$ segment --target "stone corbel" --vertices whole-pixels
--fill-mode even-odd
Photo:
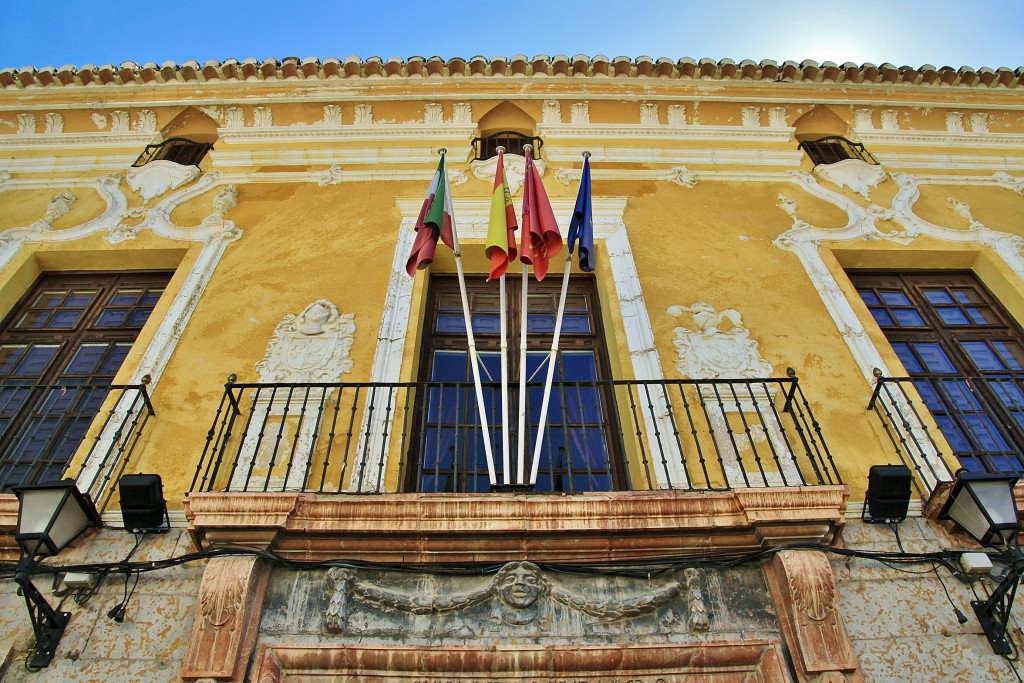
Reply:
[[[247,664],[255,644],[261,608],[269,576],[269,566],[257,557],[219,557],[211,560],[205,569],[200,587],[192,633],[182,665],[181,678],[185,681],[242,681],[245,677]]]
[[[821,551],[784,550],[777,553],[765,568],[767,578],[785,638],[791,654],[799,683],[863,683],[864,679],[838,607],[838,597],[833,573],[827,556]]]

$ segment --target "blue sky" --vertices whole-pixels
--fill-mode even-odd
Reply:
[[[802,60],[908,65],[1015,67],[1024,65],[1024,0],[992,0],[979,4],[947,0],[913,2],[906,0],[799,0],[704,2],[669,0],[643,3],[602,0],[504,3],[499,11],[492,0],[429,2],[336,2],[238,3],[186,0],[165,2],[53,0],[42,5],[9,7],[0,23],[0,67],[135,63],[238,58],[328,57],[499,56],[547,54],[707,58]]]

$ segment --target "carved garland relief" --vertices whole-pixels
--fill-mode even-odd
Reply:
[[[397,626],[408,636],[432,634],[456,637],[470,642],[481,639],[486,641],[496,635],[526,637],[556,636],[571,637],[588,634],[647,633],[701,632],[709,630],[710,620],[703,590],[703,571],[691,567],[666,580],[646,582],[656,584],[646,590],[620,591],[613,596],[597,591],[585,594],[568,587],[532,562],[508,562],[488,581],[471,590],[441,593],[415,592],[406,587],[382,585],[382,581],[363,578],[353,569],[335,568],[328,571],[326,580],[330,598],[324,623],[328,632],[354,635]],[[416,622],[415,616],[425,617],[426,621]]]

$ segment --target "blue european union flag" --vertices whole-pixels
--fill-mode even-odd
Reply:
[[[594,268],[594,237],[591,192],[591,178],[588,154],[584,159],[579,191],[568,233],[568,246],[570,253],[574,253],[575,243],[579,241],[579,265],[581,270],[585,272],[592,272]]]

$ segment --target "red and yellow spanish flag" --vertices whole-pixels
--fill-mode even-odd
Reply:
[[[504,275],[510,262],[516,258],[517,254],[515,233],[518,225],[510,193],[505,180],[503,165],[503,152],[499,151],[492,195],[485,254],[490,260],[490,271],[488,280],[498,279]]]
[[[562,239],[549,201],[533,161],[531,151],[527,149],[522,213],[523,217],[523,225],[520,249],[521,253],[520,258],[522,262],[533,266],[535,278],[540,282],[546,276],[548,269],[548,260],[562,250]]]

